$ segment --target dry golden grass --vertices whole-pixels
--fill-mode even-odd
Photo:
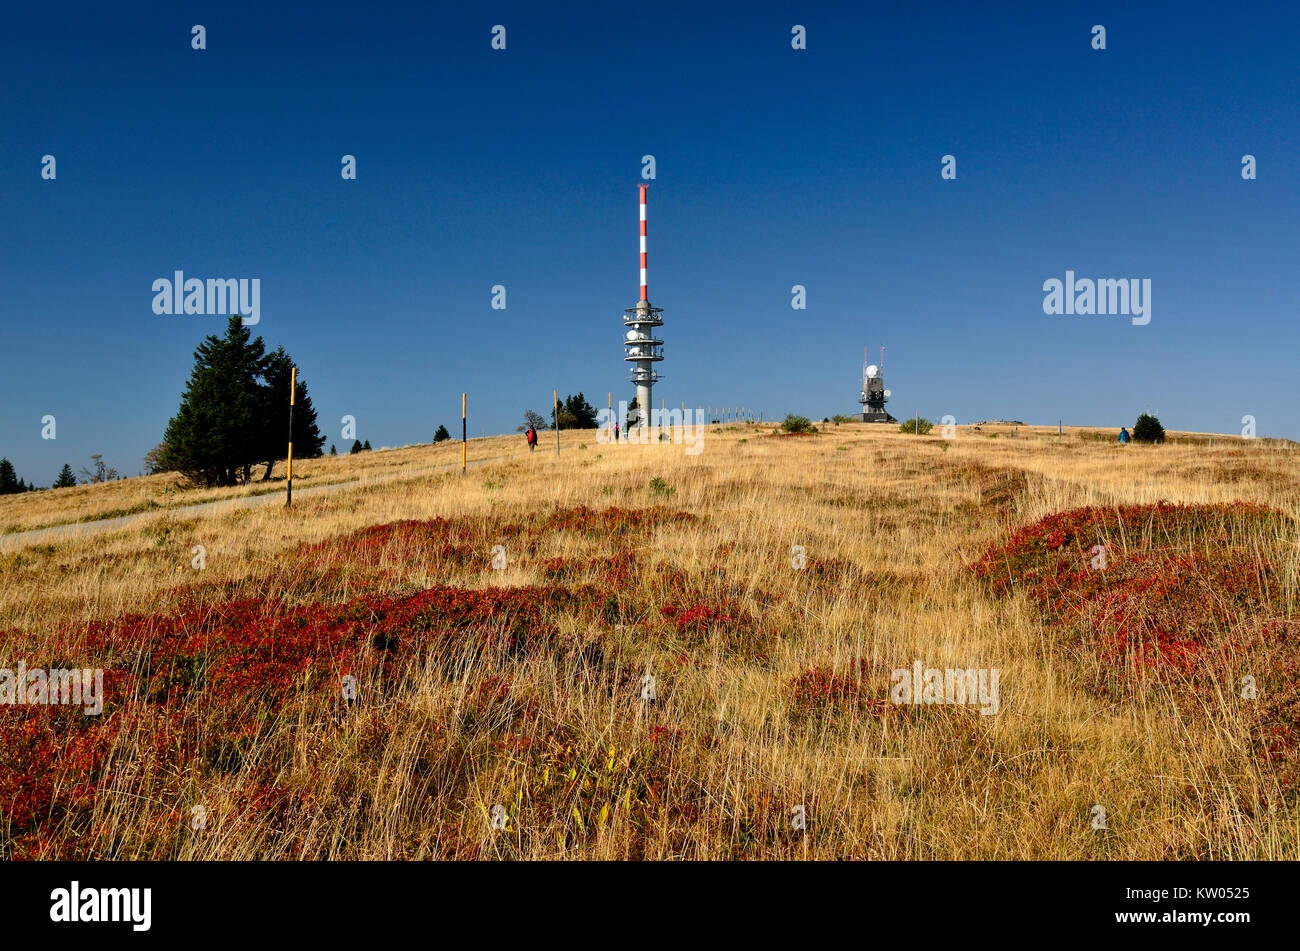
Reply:
[[[573,586],[593,610],[546,609],[555,634],[547,647],[518,654],[433,646],[408,659],[395,689],[362,680],[360,704],[348,711],[306,686],[280,707],[234,711],[256,725],[235,769],[202,755],[152,759],[129,737],[116,746],[89,815],[50,823],[51,854],[124,858],[967,858],[1297,858],[1297,798],[1241,744],[1240,707],[1227,695],[1208,716],[1191,718],[1166,683],[1119,702],[1095,695],[1024,599],[995,600],[964,568],[1015,526],[1079,505],[1254,500],[1300,518],[1299,454],[1288,448],[1216,436],[1214,446],[1123,447],[1052,428],[960,427],[955,441],[848,423],[808,437],[772,437],[772,426],[712,426],[699,456],[670,445],[599,445],[593,433],[564,432],[558,459],[547,440],[531,455],[517,436],[472,441],[470,459],[493,459],[460,474],[458,443],[314,460],[296,467],[296,489],[360,476],[369,482],[280,504],[146,513],[129,525],[68,539],[0,539],[0,667],[42,654],[79,657],[78,631],[129,612],[163,614],[232,597],[283,597],[290,605],[338,604],[362,594],[407,594],[439,585],[473,589]],[[791,691],[805,671],[871,671],[885,690],[889,671],[917,659],[929,667],[1000,668],[1001,712],[983,717],[976,708],[920,708],[905,718],[796,707]],[[0,529],[26,529],[157,505],[164,510],[250,492],[174,490],[171,476],[0,499]],[[452,519],[458,545],[332,572],[322,569],[323,550],[352,565],[350,532],[401,520]],[[582,506],[665,510],[691,514],[624,534],[546,526],[549,516]],[[676,626],[659,609],[708,605],[736,619],[708,631]],[[630,576],[610,582],[600,566],[631,551],[637,558]],[[200,733],[233,716],[195,702]],[[1298,574],[1294,538],[1278,543],[1291,578]],[[659,701],[642,703],[640,676],[654,673]],[[488,810],[501,803],[510,815],[504,831],[492,831]],[[790,829],[790,809],[805,806],[808,831]],[[810,571],[791,568],[794,545],[805,547]],[[505,546],[507,568],[491,570],[490,549]],[[190,829],[192,806],[206,809],[206,829]],[[1104,832],[1089,824],[1095,804],[1107,809]],[[558,558],[573,575],[564,582],[547,573]],[[191,568],[194,546],[206,549],[206,569]]]

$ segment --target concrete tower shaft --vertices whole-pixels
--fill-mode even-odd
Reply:
[[[633,364],[631,380],[637,386],[637,425],[648,427],[653,403],[652,387],[660,379],[652,364],[663,359],[663,341],[654,337],[654,329],[662,325],[662,309],[651,306],[648,298],[647,235],[647,185],[639,185],[640,275],[640,299],[634,307],[624,309],[626,361]]]

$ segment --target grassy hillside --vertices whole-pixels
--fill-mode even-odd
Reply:
[[[519,436],[472,440],[466,475],[455,443],[321,459],[295,465],[295,488],[362,480],[282,505],[181,510],[198,502],[240,498],[283,482],[217,491],[179,489],[170,475],[0,499],[0,529],[9,531],[138,512],[131,524],[63,540],[0,539],[0,665],[104,667],[107,698],[98,718],[61,707],[0,707],[0,850],[15,857],[354,858],[1296,858],[1297,713],[1300,456],[1290,446],[1174,432],[1165,447],[1120,446],[1087,430],[1005,426],[959,427],[954,441],[858,424],[824,425],[816,436],[775,436],[772,426],[711,426],[698,456],[677,445],[599,445],[593,433],[564,432],[558,459],[546,441],[530,455]],[[890,698],[893,670],[924,667],[999,670],[998,712],[971,705],[899,705]],[[1241,698],[1245,676],[1259,685],[1255,699]],[[657,700],[641,699],[651,675]]]

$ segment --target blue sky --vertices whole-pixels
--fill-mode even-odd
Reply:
[[[770,416],[856,412],[863,347],[884,345],[894,415],[1121,426],[1149,407],[1169,428],[1238,432],[1247,413],[1263,435],[1300,438],[1296,379],[1300,186],[1300,11],[1292,3],[1014,4],[683,4],[301,5],[222,3],[12,7],[0,46],[5,92],[0,111],[0,267],[0,452],[37,485],[95,453],[132,475],[176,408],[198,341],[223,327],[221,317],[154,315],[152,282],[182,269],[188,277],[261,279],[261,337],[295,355],[331,443],[347,413],[375,446],[428,441],[439,422],[455,430],[461,391],[470,393],[471,434],[512,432],[526,407],[546,412],[552,388],[630,399],[620,313],[638,298],[636,198],[643,154],[657,158],[649,208],[650,300],[665,310],[662,398],[670,405],[755,407]],[[1070,269],[1082,277],[1151,279],[1152,320],[1043,314],[1043,282]],[[1256,155],[1259,179],[1242,181],[1241,155]],[[191,25],[207,27],[207,50],[191,50]],[[940,179],[942,155],[957,157],[957,180]],[[340,178],[342,155],[356,155],[358,179]],[[791,309],[791,285],[807,287],[807,310]],[[807,27],[807,50],[791,50],[792,25]],[[56,156],[57,180],[41,180],[42,155]],[[1091,49],[1092,25],[1107,27],[1107,50]],[[507,287],[507,309],[490,308],[492,285]],[[492,25],[506,26],[506,50],[490,49]],[[43,415],[57,417],[57,440],[41,440]]]

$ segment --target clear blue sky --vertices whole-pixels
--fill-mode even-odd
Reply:
[[[132,475],[176,408],[198,341],[224,326],[220,317],[154,315],[152,281],[169,276],[261,278],[261,337],[295,355],[331,443],[348,413],[375,447],[428,441],[439,422],[456,432],[461,390],[470,392],[471,434],[512,432],[525,408],[547,411],[552,389],[629,398],[620,313],[638,298],[636,196],[643,154],[657,157],[650,193],[650,300],[665,309],[662,398],[670,405],[749,405],[771,416],[856,412],[863,346],[884,344],[894,415],[1121,426],[1149,407],[1171,428],[1239,432],[1243,414],[1256,416],[1259,435],[1297,437],[1300,167],[1300,8],[1247,3],[880,4],[492,4],[302,4],[10,5],[0,46],[0,263],[0,450],[26,479],[48,486],[65,460],[80,468],[92,451]],[[1152,323],[1136,328],[1127,318],[1044,316],[1042,283],[1070,269],[1080,276],[1152,279]],[[791,285],[807,286],[807,311],[790,309]],[[1241,156],[1257,156],[1258,181],[1241,180]],[[341,155],[357,156],[358,180],[341,180]],[[807,51],[791,50],[791,25],[807,26]],[[507,286],[507,310],[490,309],[491,285]],[[958,179],[940,180],[942,155],[956,155]],[[41,440],[42,415],[57,416],[57,441]],[[507,50],[490,49],[492,25],[507,26]],[[191,25],[207,27],[207,50],[191,50]],[[40,179],[41,156],[56,156],[57,180]],[[1092,25],[1107,26],[1107,50],[1091,49]]]

